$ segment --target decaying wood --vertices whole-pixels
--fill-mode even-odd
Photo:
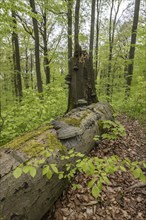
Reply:
[[[44,128],[40,128],[21,137],[17,138],[0,149],[1,164],[0,175],[1,179],[0,180],[0,216],[5,220],[40,220],[46,212],[50,209],[53,204],[61,194],[67,183],[67,180],[59,180],[56,174],[54,174],[50,181],[44,176],[42,176],[42,169],[38,167],[37,174],[33,179],[29,174],[23,174],[19,179],[14,179],[13,172],[16,167],[22,163],[31,162],[36,158],[40,157],[41,153],[46,149],[55,145],[64,146],[68,149],[75,148],[75,150],[83,153],[87,153],[94,147],[95,143],[93,139],[96,134],[100,134],[101,130],[98,121],[104,119],[112,119],[112,108],[106,103],[98,103],[87,106],[74,109],[63,117],[56,120],[51,123],[51,127],[49,125]],[[59,162],[58,156],[47,159],[47,163],[58,163],[58,167],[63,168],[63,162]]]

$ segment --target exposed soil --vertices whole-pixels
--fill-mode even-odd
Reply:
[[[88,177],[82,174],[78,174],[75,178],[74,182],[83,185],[79,190],[73,190],[72,186],[68,187],[63,193],[63,194],[54,205],[51,212],[48,213],[44,220],[113,220],[111,219],[118,220],[146,220],[146,185],[140,182],[132,176],[132,174],[120,171],[119,171],[114,174],[110,176],[111,185],[103,185],[103,190],[100,197],[96,200],[95,198],[91,196],[89,189],[87,187]],[[138,160],[138,161],[145,160],[146,162],[146,137],[144,131],[137,121],[130,120],[125,116],[120,116],[119,120],[125,127],[127,133],[126,137],[119,139],[115,141],[102,141],[99,145],[94,148],[90,154],[92,156],[104,157],[107,156],[107,157],[115,154],[122,158],[129,157],[129,159],[133,161]],[[146,173],[146,169],[142,171]]]

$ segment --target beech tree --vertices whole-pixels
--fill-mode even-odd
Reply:
[[[139,16],[140,4],[140,0],[135,0],[135,6],[134,11],[133,22],[131,36],[131,41],[129,53],[129,62],[130,62],[128,66],[126,78],[127,85],[126,90],[126,96],[129,96],[130,94],[130,89],[132,81],[133,71],[133,66],[135,54],[135,47],[137,35],[137,31]]]
[[[19,43],[18,36],[16,28],[17,27],[16,16],[16,12],[13,10],[12,12],[13,24],[12,41],[13,55],[14,74],[14,85],[16,97],[18,98],[18,101],[21,101],[22,95],[23,95],[22,90],[22,86],[21,73],[20,58]]]
[[[108,70],[107,75],[108,79],[106,91],[107,96],[110,96],[111,94],[111,76],[112,66],[113,50],[114,45],[115,31],[116,27],[117,17],[119,10],[122,0],[118,1],[118,4],[114,15],[114,19],[113,17],[115,2],[115,0],[112,0],[110,11],[109,28],[109,48],[108,65]]]
[[[39,42],[39,38],[38,23],[36,18],[34,17],[32,17],[33,25],[34,34],[35,44],[35,59],[36,71],[37,85],[38,91],[39,93],[43,92],[42,79],[40,65],[40,53]],[[32,12],[36,14],[37,14],[35,7],[35,2],[34,0],[30,0],[30,5],[32,9]]]

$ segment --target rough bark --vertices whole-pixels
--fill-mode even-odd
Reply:
[[[39,38],[38,23],[36,19],[36,18],[33,17],[32,19],[33,23],[34,36],[35,40],[35,59],[36,71],[37,85],[38,91],[39,93],[43,92],[42,81],[41,71],[40,66],[40,59],[39,44]],[[35,1],[33,0],[28,0],[30,1],[30,5],[32,9],[32,12],[36,14],[37,14],[36,10],[35,9]]]
[[[97,7],[96,5],[97,9],[97,13],[96,28],[96,43],[95,58],[95,81],[97,79],[98,71],[98,58],[99,44],[99,34],[100,20],[99,22],[100,18],[100,14],[101,0],[97,0]]]
[[[79,36],[78,38],[79,32],[79,20],[80,4],[80,0],[76,0],[75,13],[75,21],[74,42],[74,57],[70,59],[69,68],[70,74],[68,78],[67,76],[67,81],[69,81],[69,95],[68,110],[75,108],[84,104],[89,105],[89,104],[97,102],[96,92],[95,87],[95,83],[93,65],[93,51],[94,33],[95,13],[95,0],[93,0],[92,4],[91,17],[91,27],[90,42],[90,46],[89,51],[90,49],[89,55],[84,49],[83,51],[79,43]],[[71,19],[69,16],[68,19]],[[71,23],[68,24],[71,25]],[[67,21],[70,22],[69,20]]]
[[[75,56],[79,56],[80,52],[79,39],[79,19],[80,5],[80,0],[76,0],[75,13],[75,20],[74,35],[74,52]]]
[[[139,17],[140,1],[141,0],[135,0],[135,7],[134,12],[133,23],[131,37],[131,43],[129,53],[129,60],[130,62],[128,66],[126,80],[127,84],[126,93],[127,98],[130,94],[130,89],[132,81],[133,71],[133,66],[135,54],[135,47],[137,35],[137,29]]]
[[[91,22],[90,33],[90,37],[89,54],[89,58],[90,62],[89,60],[90,70],[90,74],[88,74],[88,79],[89,87],[88,85],[89,90],[89,94],[90,93],[88,98],[89,100],[89,102],[93,103],[97,102],[96,90],[95,85],[95,77],[93,65],[93,52],[94,38],[94,34],[95,18],[95,5],[96,1],[94,0],[92,0],[91,17]]]
[[[13,25],[14,23],[13,27],[12,38],[13,57],[14,69],[14,84],[16,97],[18,97],[18,101],[21,101],[22,95],[23,97],[22,88],[21,71],[20,60],[20,55],[19,44],[18,35],[16,31],[17,22],[16,21],[16,12],[14,11],[12,11]]]
[[[25,73],[24,80],[25,88],[28,89],[29,87],[29,58],[27,45],[26,44],[25,53],[25,61],[26,59],[25,64]]]
[[[50,62],[48,58],[48,51],[47,42],[48,44],[47,39],[47,19],[46,10],[43,15],[43,34],[42,32],[43,37],[44,49],[43,47],[44,51],[44,67],[46,78],[46,85],[50,83]]]
[[[96,134],[100,134],[101,128],[99,121],[102,119],[112,119],[112,109],[107,103],[98,103],[85,107],[74,109],[62,118],[56,120],[51,123],[53,126],[52,128],[48,125],[37,130],[29,133],[21,137],[19,137],[1,148],[0,152],[2,165],[0,171],[1,181],[0,179],[1,189],[0,211],[1,217],[5,220],[40,220],[47,211],[51,208],[53,204],[61,194],[67,183],[67,180],[59,180],[57,176],[55,175],[49,180],[41,174],[41,168],[38,168],[36,177],[33,178],[26,174],[17,179],[14,178],[13,173],[14,169],[20,164],[29,161],[31,162],[40,157],[41,153],[46,149],[50,149],[54,143],[56,151],[56,157],[51,157],[47,159],[47,163],[58,163],[58,168],[63,169],[63,162],[58,159],[59,154],[58,150],[60,145],[64,145],[68,151],[75,146],[75,150],[87,154],[95,145],[93,138]]]
[[[112,3],[110,13],[109,31],[109,52],[108,63],[109,61],[108,68],[108,75],[107,73],[108,81],[106,91],[106,95],[109,96],[111,95],[111,89],[112,91],[111,84],[111,77],[112,67],[113,53],[114,41],[115,35],[115,31],[116,27],[117,17],[119,10],[122,0],[119,1],[117,6],[113,21],[112,22],[113,11],[114,13],[114,8],[115,0],[112,0]]]
[[[69,93],[68,96],[68,103],[67,112],[69,111],[71,106],[71,105],[69,104],[73,102],[72,97],[71,84],[71,79],[72,67],[71,63],[72,53],[72,10],[73,4],[72,0],[68,0],[68,12],[67,16],[68,20],[68,75],[66,77],[66,82],[68,85],[69,92],[67,93]]]

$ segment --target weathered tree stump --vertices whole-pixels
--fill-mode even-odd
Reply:
[[[40,220],[44,215],[52,206],[53,204],[61,194],[67,183],[67,180],[59,180],[57,175],[52,176],[51,181],[42,175],[42,169],[38,167],[37,174],[33,179],[29,174],[22,174],[21,178],[15,179],[12,173],[16,167],[22,163],[31,162],[40,157],[41,153],[46,151],[47,149],[52,148],[59,155],[58,149],[64,146],[68,149],[75,148],[75,150],[83,153],[87,153],[94,147],[95,143],[93,139],[95,135],[100,133],[100,127],[98,124],[99,120],[106,119],[112,119],[112,108],[106,103],[99,103],[88,106],[74,109],[63,117],[53,121],[50,125],[37,129],[36,131],[30,132],[22,136],[15,139],[1,148],[0,151],[1,164],[0,175],[0,217],[5,220]],[[56,154],[56,158],[50,157],[46,163],[58,163],[58,167],[63,168],[63,164],[59,160]]]

